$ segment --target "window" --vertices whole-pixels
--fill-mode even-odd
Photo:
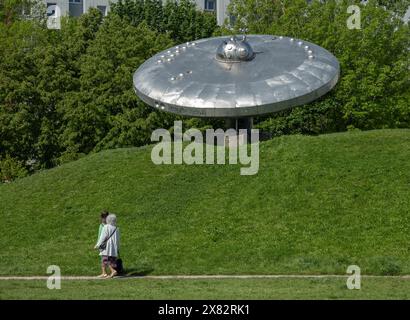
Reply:
[[[216,7],[216,0],[205,0],[205,3],[204,10],[211,11],[215,11]]]
[[[229,15],[229,24],[231,27],[235,25],[236,21],[236,16],[232,15]]]
[[[108,15],[107,14],[107,7],[105,6],[100,5],[102,6],[97,6],[97,9],[99,9],[103,15],[104,16]]]
[[[83,0],[69,0],[69,15],[73,17],[77,17],[82,15],[84,12]]]

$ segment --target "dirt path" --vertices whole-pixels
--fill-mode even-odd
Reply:
[[[157,275],[135,276],[118,276],[114,279],[147,279],[158,280],[178,280],[176,279],[186,280],[217,279],[287,279],[285,278],[303,279],[310,278],[315,279],[338,278],[346,278],[350,275],[305,275],[285,274],[280,275]],[[0,281],[19,280],[47,280],[50,276],[0,276]],[[77,281],[80,280],[106,280],[93,276],[61,276],[61,280]],[[361,275],[362,278],[394,278],[410,280],[410,275],[387,276],[365,275]]]

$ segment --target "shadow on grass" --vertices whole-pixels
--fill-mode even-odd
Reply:
[[[125,269],[123,274],[120,275],[123,277],[130,277],[145,276],[151,274],[154,270],[154,269],[150,267],[144,268],[136,268],[130,267],[132,268],[127,268]]]

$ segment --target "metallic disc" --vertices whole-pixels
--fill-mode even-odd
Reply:
[[[237,39],[226,37],[207,38],[173,47],[155,55],[143,63],[134,74],[133,82],[136,93],[144,102],[161,110],[181,115],[200,117],[247,117],[277,112],[292,107],[305,104],[318,98],[332,89],[338,81],[340,69],[338,60],[329,52],[323,48],[312,43],[292,38],[267,35],[248,35],[244,41],[252,48],[254,57],[241,61],[222,61],[218,58],[217,50],[220,58],[221,44],[225,40],[230,49],[229,39],[236,43]],[[238,50],[239,55],[249,53],[247,48]]]

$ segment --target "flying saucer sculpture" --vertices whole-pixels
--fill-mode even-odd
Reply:
[[[324,48],[309,42],[281,36],[261,35],[250,35],[238,37],[219,37],[204,39],[176,46],[155,55],[143,63],[134,74],[133,82],[136,93],[147,104],[161,110],[181,115],[200,117],[247,118],[276,112],[313,101],[331,90],[338,81],[340,68],[338,60]]]

